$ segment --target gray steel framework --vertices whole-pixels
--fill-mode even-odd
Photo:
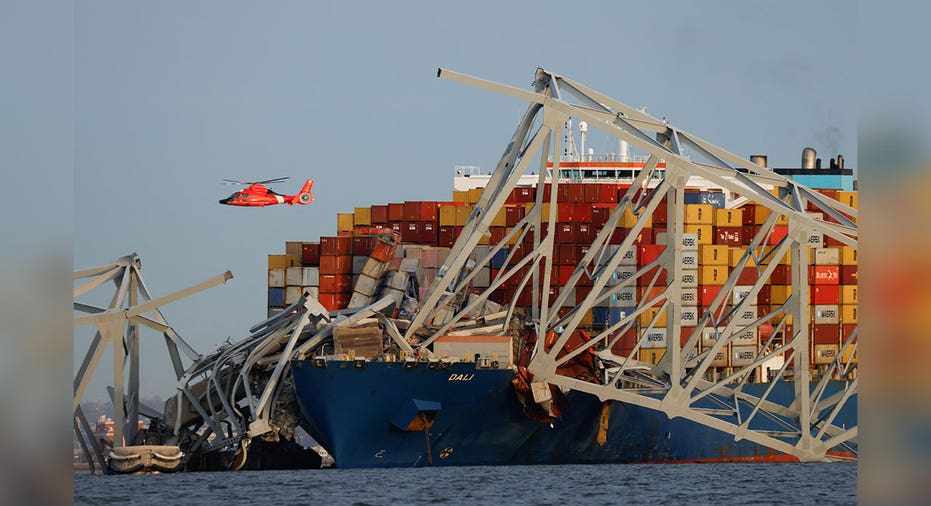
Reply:
[[[671,125],[569,79],[543,69],[537,69],[532,92],[441,69],[437,76],[502,93],[531,102],[445,263],[430,287],[404,338],[429,334],[419,345],[423,349],[472,312],[511,277],[522,275],[507,317],[512,315],[518,292],[530,283],[532,294],[532,315],[537,337],[561,327],[566,329],[548,352],[539,340],[528,368],[536,380],[589,393],[603,400],[617,400],[662,411],[671,418],[681,417],[805,460],[827,460],[829,451],[839,447],[856,455],[857,428],[832,425],[836,414],[857,392],[857,379],[848,380],[844,390],[829,396],[824,395],[829,377],[854,378],[856,363],[848,358],[857,347],[856,331],[843,344],[835,360],[823,371],[816,385],[811,383],[809,323],[809,236],[817,232],[855,248],[857,244],[857,211]],[[771,212],[711,306],[705,311],[685,344],[670,337],[662,360],[654,366],[636,360],[647,331],[659,321],[655,316],[628,357],[614,356],[609,351],[624,330],[631,328],[643,312],[656,305],[666,310],[666,336],[680,336],[681,315],[684,191],[690,176],[697,176],[768,208]],[[558,175],[562,145],[560,130],[569,118],[579,119],[650,155],[646,165],[612,213],[564,287],[550,300],[558,176],[547,182],[547,162],[552,162],[552,174]],[[733,316],[755,297],[785,253],[791,255],[792,293],[785,302],[741,330],[756,328],[774,318],[778,323],[771,337],[760,345],[751,364],[726,370],[723,378],[707,374],[716,353],[739,337]],[[657,265],[669,274],[661,295],[639,302],[633,313],[613,324],[582,347],[557,358],[586,312],[625,287],[636,286],[639,279],[652,275],[651,287],[657,282]],[[476,247],[522,174],[526,172],[538,158],[538,189],[549,181],[552,185],[549,213],[543,216],[543,192],[537,191],[535,204],[500,243],[491,246],[484,258],[476,258]],[[618,284],[611,277],[664,196],[668,202],[667,246],[659,258]],[[533,234],[532,251],[515,263],[513,250],[489,287],[463,307],[448,307],[475,277],[470,258],[483,265],[516,237],[520,243],[526,234]],[[755,367],[776,356],[786,357],[774,380],[793,378],[796,399],[788,408],[768,400],[772,386],[760,398],[742,391]],[[600,359],[609,366],[601,385],[559,375],[556,368],[596,345]],[[749,295],[727,311],[727,300],[743,267],[757,268],[758,278]],[[556,313],[583,276],[592,282],[591,292],[563,317]],[[626,238],[615,250],[607,242],[626,208],[637,218]],[[751,429],[751,422],[761,415],[778,422],[785,430],[765,431]],[[780,216],[788,222],[788,235],[772,245],[769,239]],[[699,341],[705,328],[714,329],[715,344],[699,352]],[[815,220],[805,212],[809,203],[834,221]],[[781,342],[777,340],[791,317],[795,331]],[[450,320],[432,325],[439,311],[456,313]],[[659,161],[665,162],[664,175],[657,172]],[[549,234],[541,234],[542,224],[548,224]]]

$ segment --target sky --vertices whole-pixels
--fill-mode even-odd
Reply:
[[[740,155],[768,154],[770,167],[798,167],[804,146],[813,146],[824,159],[843,152],[849,167],[856,167],[856,54],[850,30],[857,13],[847,2],[690,2],[621,4],[617,2],[535,3],[535,9],[515,2],[137,2],[93,1],[74,6],[74,269],[103,265],[134,251],[141,258],[143,275],[154,296],[167,295],[231,269],[234,276],[228,283],[161,308],[171,325],[197,350],[203,352],[227,338],[240,339],[266,315],[266,255],[284,253],[285,241],[313,241],[336,232],[336,215],[357,207],[407,200],[450,200],[455,164],[494,168],[527,105],[516,99],[436,78],[438,66],[529,90],[537,66],[570,77]],[[305,178],[315,178],[314,203],[307,207],[233,208],[216,203],[236,189],[221,183],[224,178],[250,181],[290,176],[276,190],[293,194]],[[161,336],[143,331],[143,394],[169,396],[175,388]],[[85,398],[105,397],[109,362],[104,360]],[[94,329],[76,330],[74,361],[78,366]],[[110,284],[94,294],[104,305],[114,291]]]

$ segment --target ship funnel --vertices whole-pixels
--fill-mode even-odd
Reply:
[[[812,169],[816,168],[816,153],[815,149],[810,147],[805,147],[802,152],[802,163],[801,168],[806,169]]]
[[[578,127],[579,125],[580,137],[580,152],[583,161],[586,154],[585,144],[586,140],[586,136],[588,124],[584,121],[580,121]]]
[[[844,159],[843,155],[838,154],[837,158],[837,162],[838,168],[843,169],[844,167]]]
[[[751,155],[749,159],[752,162],[764,168],[767,168],[767,155]]]

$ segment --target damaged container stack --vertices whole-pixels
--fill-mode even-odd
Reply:
[[[421,299],[471,215],[482,190],[453,191],[452,201],[411,201],[355,208],[353,213],[337,215],[337,235],[321,237],[319,242],[286,243],[286,255],[269,255],[269,314],[279,311],[308,291],[330,310],[364,306],[388,294],[396,298],[396,309],[404,306],[406,295],[415,302]],[[725,283],[768,216],[768,208],[751,203],[729,210],[723,190],[685,189],[681,301],[681,342],[685,342],[722,290]],[[808,239],[814,248],[810,264],[810,349],[813,364],[827,364],[839,353],[843,337],[849,336],[857,322],[857,251],[819,234]],[[562,290],[629,185],[620,183],[566,183],[558,184],[550,301]],[[725,369],[749,364],[777,324],[750,327],[759,316],[765,315],[792,295],[788,254],[782,258],[762,258],[762,264],[777,263],[772,275],[749,306],[736,315],[739,338],[721,350],[713,361],[716,372],[727,373]],[[636,285],[618,289],[608,300],[584,314],[580,328],[599,332],[632,313],[640,303],[655,299],[662,293],[668,273],[659,271],[651,288],[652,273],[639,278]],[[666,246],[667,210],[664,198],[636,238],[634,250],[625,257],[611,278],[616,285],[659,258]],[[636,358],[654,365],[662,358],[668,338],[660,302],[639,316],[635,326],[624,332],[612,348],[616,355],[630,356],[640,335],[646,334]],[[487,235],[481,239],[472,257],[475,262],[487,256],[490,246],[502,242],[535,203],[538,187],[524,186],[514,188],[503,206],[496,212]],[[471,285],[476,293],[488,287],[513,251],[512,265],[532,248],[533,234],[527,234],[519,244],[516,235],[486,264],[478,266]],[[523,273],[517,273],[491,295],[492,302],[505,306],[515,299],[518,306],[530,306],[531,288],[515,293]],[[736,287],[724,297],[723,314],[749,294],[759,272],[751,263],[740,271]],[[566,314],[591,291],[592,281],[585,275],[567,295],[560,312]],[[637,219],[628,208],[608,242],[616,248],[626,237]],[[820,193],[856,208],[857,192],[821,188]],[[788,233],[788,224],[783,216],[765,242],[772,246]],[[713,329],[705,329],[698,345],[703,349],[713,345],[716,337]],[[546,183],[543,190],[543,217],[548,216],[551,185]],[[816,219],[832,219],[810,209]],[[782,335],[791,335],[791,321]],[[765,378],[765,370],[756,376]]]

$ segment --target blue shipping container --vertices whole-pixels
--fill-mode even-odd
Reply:
[[[268,307],[281,307],[285,306],[285,289],[280,287],[270,287],[268,290]]]

